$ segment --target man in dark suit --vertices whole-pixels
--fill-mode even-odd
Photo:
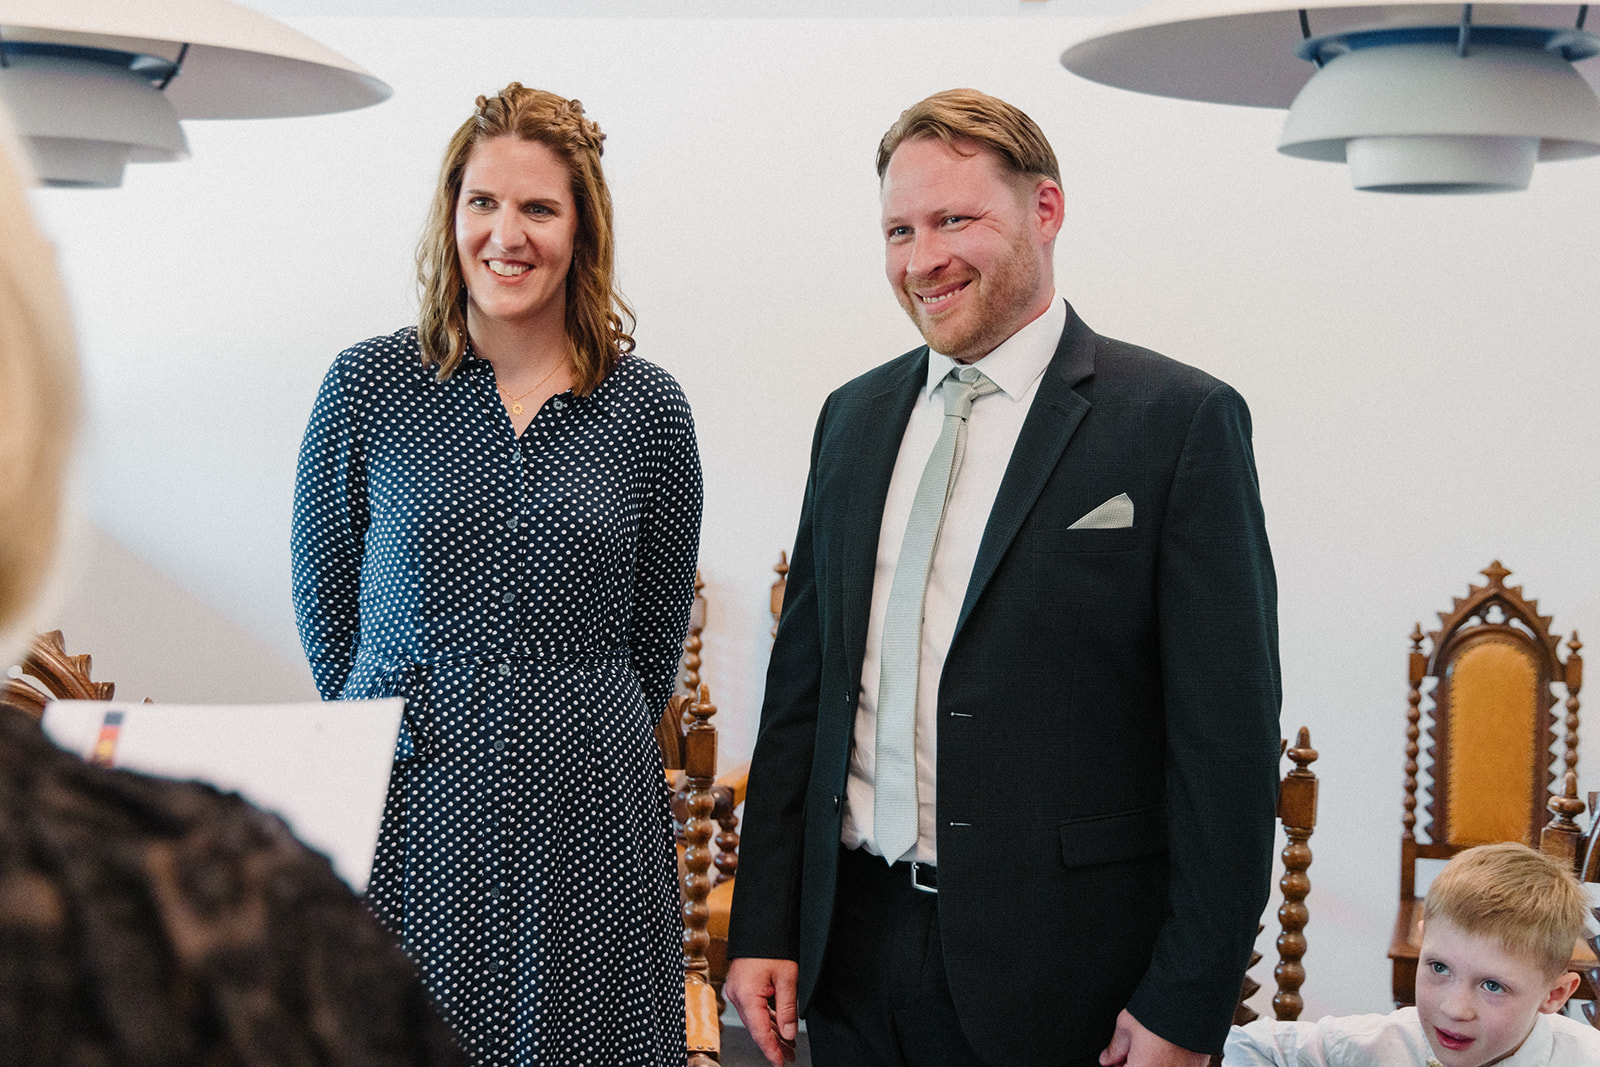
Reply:
[[[1152,352],[1094,334],[1054,292],[1051,252],[1065,212],[1056,157],[1038,127],[1018,109],[973,90],[949,90],[913,106],[884,137],[878,155],[888,280],[928,344],[865,374],[831,394],[821,414],[752,766],[730,934],[727,993],[771,1062],[787,1057],[802,1014],[817,1065],[1190,1065],[1221,1049],[1269,885],[1277,772],[1279,685],[1275,590],[1244,401],[1224,383]]]

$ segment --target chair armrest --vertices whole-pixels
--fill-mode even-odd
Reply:
[[[745,799],[748,775],[750,765],[747,761],[717,776],[715,780],[716,785],[727,788],[732,794],[733,807],[737,808]]]
[[[708,1054],[714,1062],[720,1055],[720,1013],[718,1009],[716,992],[703,975],[691,971],[685,977],[686,1031],[688,1052],[692,1055],[697,1053]]]

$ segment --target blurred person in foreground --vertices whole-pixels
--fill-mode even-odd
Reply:
[[[323,857],[298,842],[281,820],[200,783],[182,783],[94,767],[49,743],[34,719],[0,708],[0,1065],[7,1067],[312,1067],[455,1067],[466,1062],[402,953]],[[7,664],[20,652],[25,617],[47,583],[64,519],[64,483],[78,418],[78,374],[72,334],[52,249],[36,228],[26,198],[20,151],[0,115],[0,308],[0,639]]]

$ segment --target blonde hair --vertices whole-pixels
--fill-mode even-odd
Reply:
[[[1019,176],[1034,179],[1048,179],[1060,185],[1059,163],[1045,135],[1029,116],[1011,104],[973,89],[959,88],[936,93],[905,110],[881,139],[877,154],[877,173],[882,180],[894,151],[907,140],[937,139],[953,150],[964,152],[970,147],[991,152],[1007,170]]]
[[[52,248],[35,225],[25,190],[32,180],[20,148],[4,115],[0,115],[0,383],[0,521],[0,642],[9,654],[14,631],[48,579],[63,523],[65,473],[71,457],[79,406],[79,384],[74,339]]]
[[[1572,872],[1563,863],[1519,843],[1480,845],[1457,854],[1434,880],[1424,904],[1424,923],[1443,919],[1468,934],[1494,940],[1507,952],[1537,964],[1551,977],[1567,972],[1574,943],[1586,932],[1588,909],[1585,893]]]
[[[604,378],[619,357],[633,350],[634,314],[615,285],[612,201],[601,168],[604,134],[584,113],[581,103],[513,82],[495,96],[478,96],[473,115],[459,127],[449,142],[417,254],[420,309],[418,332],[424,365],[436,365],[439,381],[449,378],[462,360],[466,344],[465,287],[456,242],[455,215],[467,161],[473,146],[496,137],[513,136],[547,145],[568,169],[577,215],[574,255],[567,282],[565,325],[577,393],[587,394]]]

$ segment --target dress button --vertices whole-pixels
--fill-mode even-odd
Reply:
[[[513,530],[517,530],[519,522],[515,516],[507,520],[507,528]]]
[[[553,407],[558,410],[564,409],[565,405],[565,401],[560,398],[553,399]]]
[[[506,743],[504,739],[496,739],[493,744],[494,749],[497,751],[503,751],[506,747]]]
[[[511,665],[503,663],[498,666],[498,672],[502,677],[509,676],[512,672]]]
[[[502,965],[500,961],[493,961],[489,966],[489,970],[491,974],[497,974],[502,970]]]
[[[516,593],[508,591],[502,595],[502,602],[508,605],[514,603],[516,599]]]

